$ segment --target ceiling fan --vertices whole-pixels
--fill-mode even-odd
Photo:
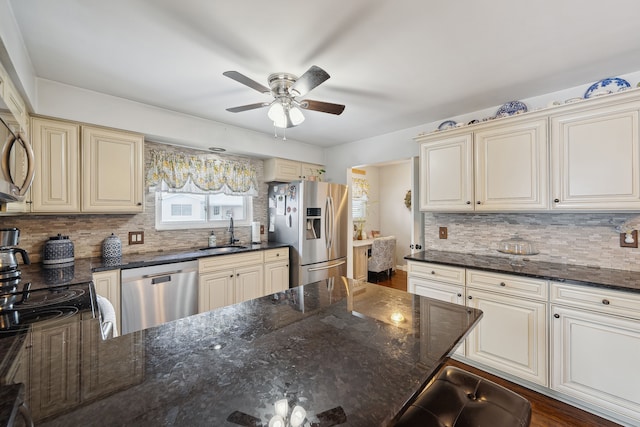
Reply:
[[[270,102],[263,102],[228,108],[227,111],[236,113],[269,106],[268,116],[277,128],[288,128],[296,126],[302,123],[304,119],[301,109],[318,111],[332,114],[339,115],[346,109],[343,105],[307,99],[299,100],[298,97],[302,97],[331,77],[326,71],[314,65],[309,68],[302,76],[298,77],[292,74],[283,72],[270,74],[268,78],[268,88],[236,71],[227,71],[222,74],[259,92],[272,95],[275,99]]]

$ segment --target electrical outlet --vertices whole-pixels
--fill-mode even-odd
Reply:
[[[260,225],[260,233],[261,235],[264,234],[264,225]]]
[[[447,239],[448,237],[448,232],[447,227],[439,227],[439,238],[442,239]]]
[[[638,248],[638,230],[634,230],[630,233],[620,233],[620,247],[634,248]],[[627,234],[630,234],[630,240],[628,237],[627,239]],[[626,241],[629,240],[631,241]]]
[[[144,232],[142,231],[138,231],[134,232],[129,232],[128,235],[129,245],[143,244],[144,242]]]

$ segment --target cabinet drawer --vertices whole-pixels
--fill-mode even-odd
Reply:
[[[264,252],[264,261],[265,263],[277,261],[288,260],[289,256],[289,247],[285,247],[281,248],[266,250]]]
[[[229,255],[222,255],[204,258],[199,259],[199,273],[204,273],[213,271],[224,268],[248,265],[263,264],[263,251],[251,251],[253,252]]]
[[[593,287],[567,284],[552,282],[550,299],[552,303],[563,304],[581,307],[608,314],[630,317],[631,318],[640,319],[640,294]]]
[[[452,284],[464,285],[465,281],[465,269],[437,264],[422,262],[408,261],[408,276],[413,277],[411,276],[426,278],[432,281],[447,283]]]
[[[543,300],[546,300],[548,295],[548,286],[547,282],[543,280],[495,273],[490,273],[474,270],[467,270],[467,286],[483,290],[498,292],[510,295]]]

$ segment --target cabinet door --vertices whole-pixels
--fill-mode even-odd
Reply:
[[[609,210],[640,209],[640,157],[638,127],[640,103],[636,102],[595,109],[581,110],[568,114],[551,117],[551,155],[553,199],[552,207],[558,209]]]
[[[31,190],[33,203],[33,212],[80,212],[79,126],[72,123],[41,118],[33,118],[31,123],[32,127],[32,134],[31,138],[35,156],[35,173]]]
[[[143,136],[131,133],[88,126],[83,126],[82,131],[82,154],[83,163],[82,212],[119,212],[134,213],[143,211]]]
[[[226,269],[210,273],[200,274],[199,281],[198,312],[200,313],[209,311],[218,308],[233,304],[235,303],[235,292],[234,288],[235,280],[235,274],[233,269]]]
[[[289,289],[289,266],[288,261],[282,261],[278,262],[265,263],[265,274],[264,281],[265,287],[264,294],[268,295]]]
[[[353,247],[354,262],[353,269],[353,273],[354,279],[358,280],[367,281],[368,277],[368,251],[370,248],[369,244],[365,246]]]
[[[235,269],[235,302],[237,303],[265,296],[263,278],[263,265],[257,265],[255,266],[239,267]]]
[[[474,211],[473,156],[472,135],[469,133],[432,142],[422,143],[420,149],[420,209],[424,211]]]
[[[464,287],[451,285],[409,276],[408,279],[408,292],[442,301],[463,305],[465,304],[464,293]]]
[[[299,162],[292,161],[278,158],[273,158],[265,161],[264,169],[265,181],[269,182],[272,181],[276,181],[289,182],[301,179],[301,166]]]
[[[549,207],[548,182],[547,118],[501,126],[479,131],[474,135],[475,185],[476,211],[489,210],[543,210]]]
[[[300,178],[307,180],[313,179],[314,180],[320,178],[320,170],[323,169],[323,165],[305,163],[300,163]]]
[[[483,316],[479,323],[471,332],[467,339],[467,356],[471,359],[535,383],[546,386],[548,382],[547,375],[547,356],[546,303],[500,295],[467,288],[467,305],[482,310]]]
[[[69,320],[61,321],[42,322],[43,325],[34,326],[31,333],[32,335],[30,400],[29,401],[33,417],[37,420],[61,412],[66,409],[77,406],[80,400],[79,390],[80,386],[79,333],[79,316],[75,316]]]
[[[551,388],[565,394],[624,415],[635,420],[634,425],[640,424],[640,369],[638,369],[638,356],[640,352],[640,326],[638,322],[623,318],[560,306],[552,306]]]
[[[120,270],[110,270],[112,271],[98,272],[93,274],[93,282],[97,294],[109,300],[113,306],[116,316],[116,328],[119,333],[121,330],[121,291]]]

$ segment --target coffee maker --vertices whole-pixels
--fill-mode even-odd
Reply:
[[[20,272],[18,268],[18,261],[15,254],[20,254],[22,258],[23,264],[31,264],[26,250],[16,247],[19,242],[20,230],[16,228],[4,228],[0,230],[0,281],[3,285],[7,282],[12,282],[20,277]]]

